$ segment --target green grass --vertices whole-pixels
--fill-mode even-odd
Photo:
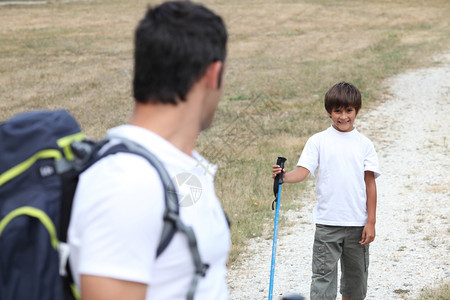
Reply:
[[[450,282],[447,277],[445,281],[438,286],[433,288],[428,287],[424,288],[422,294],[414,300],[446,300],[450,299]],[[407,299],[411,300],[411,298],[404,298],[402,299]]]

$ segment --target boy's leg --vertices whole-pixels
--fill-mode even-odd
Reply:
[[[312,279],[310,295],[310,300],[335,300],[337,293],[337,263],[341,255],[344,234],[343,227],[331,226],[326,226],[317,224],[316,229],[313,248],[312,274]]]
[[[361,300],[365,299],[367,291],[368,270],[369,264],[369,245],[360,245],[359,242],[361,238],[363,227],[347,227],[346,232],[346,237],[344,241],[341,259],[341,286],[340,291],[343,297],[349,298],[352,300]]]

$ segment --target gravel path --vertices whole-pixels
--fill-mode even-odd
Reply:
[[[371,263],[369,271],[369,286],[367,299],[415,299],[424,287],[436,285],[450,279],[450,228],[449,224],[450,208],[450,162],[448,145],[450,136],[450,53],[434,58],[435,67],[412,71],[397,76],[388,80],[389,94],[385,103],[361,116],[357,121],[358,130],[373,140],[379,156],[382,174],[377,180],[378,196],[376,239],[371,245]],[[274,288],[274,299],[279,299],[281,294],[302,293],[308,300],[311,271],[311,261],[314,226],[310,221],[315,199],[312,186],[300,195],[298,202],[300,209],[279,212],[287,218],[289,226],[280,227],[279,231]],[[241,261],[229,270],[230,300],[254,299],[267,299],[269,282],[272,239],[257,238],[250,241],[247,253],[241,256]]]

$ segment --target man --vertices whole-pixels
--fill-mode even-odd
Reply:
[[[210,126],[222,93],[227,34],[223,20],[204,6],[187,1],[173,1],[149,9],[137,27],[135,35],[135,65],[133,86],[135,102],[135,109],[130,123],[109,130],[108,135],[123,137],[136,142],[153,153],[160,159],[178,187],[181,199],[190,198],[180,206],[180,216],[184,223],[193,228],[202,260],[209,266],[205,276],[201,278],[196,289],[195,299],[228,299],[226,283],[226,262],[230,244],[230,237],[227,222],[214,190],[214,166],[210,164],[194,150],[196,139],[200,132]],[[177,232],[163,253],[156,258],[156,253],[163,226],[164,192],[159,174],[144,158],[133,154],[119,153],[105,157],[82,174],[75,197],[69,233],[69,240],[71,248],[71,264],[75,282],[79,286],[83,300],[185,299],[193,277],[194,267],[186,236],[182,232]]]

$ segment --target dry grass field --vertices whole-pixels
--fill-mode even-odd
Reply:
[[[384,79],[407,69],[425,66],[430,56],[450,48],[450,2],[446,0],[314,0],[203,0],[202,2],[223,16],[229,30],[229,52],[227,64],[226,89],[213,128],[201,134],[198,144],[199,151],[220,167],[216,181],[217,193],[232,221],[232,234],[233,246],[230,263],[245,249],[246,241],[250,237],[271,235],[273,215],[271,208],[272,192],[271,166],[279,155],[287,157],[287,169],[293,168],[306,140],[311,134],[327,127],[329,123],[322,105],[323,95],[332,84],[343,80],[353,82],[363,93],[363,113],[384,99],[385,88],[381,85]],[[76,116],[87,135],[98,138],[105,134],[106,129],[127,122],[132,110],[133,99],[131,95],[133,32],[146,7],[159,1],[135,0],[122,1],[117,0],[62,1],[53,0],[43,5],[16,5],[0,6],[0,122],[19,112],[35,109],[67,109]],[[296,185],[283,188],[283,209],[289,208],[297,190],[304,185]]]

